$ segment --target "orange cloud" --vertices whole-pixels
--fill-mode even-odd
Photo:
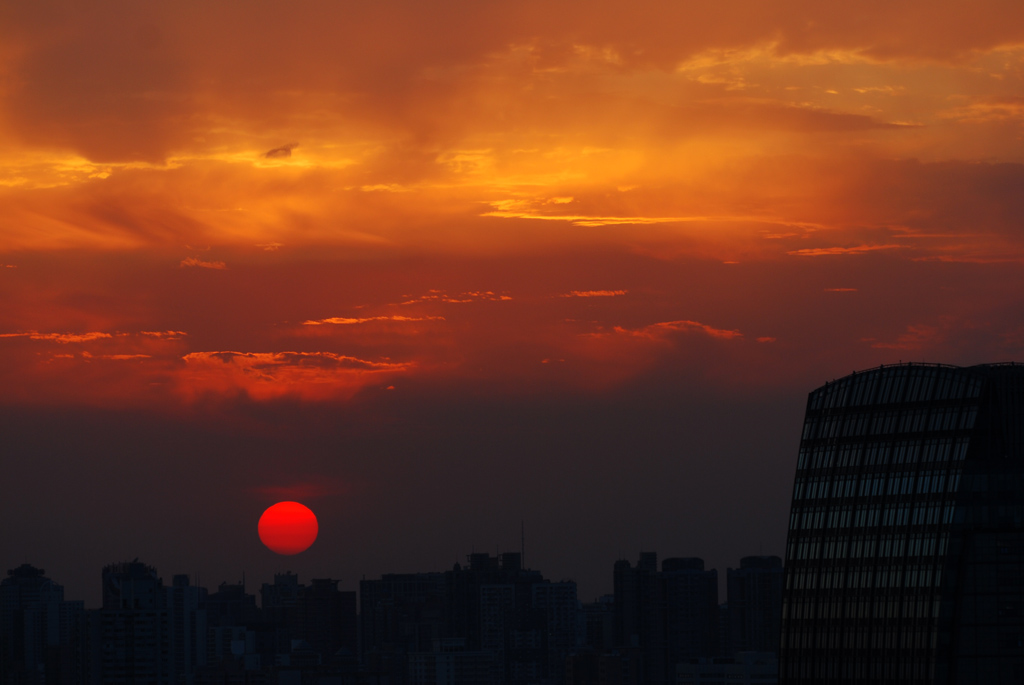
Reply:
[[[94,355],[84,350],[80,355],[85,359],[103,359],[119,361],[147,359],[151,359],[153,356],[146,354],[120,354]]]
[[[511,296],[504,294],[498,294],[491,291],[476,291],[464,292],[457,295],[448,295],[444,290],[431,290],[425,295],[413,298],[401,302],[402,305],[408,305],[426,302],[435,302],[461,304],[482,301],[505,301],[512,300]]]
[[[614,327],[615,332],[634,336],[650,338],[660,338],[671,332],[699,332],[713,338],[729,340],[744,337],[739,330],[722,329],[716,328],[700,322],[688,320],[677,320],[652,324],[639,329],[628,329],[620,327]]]
[[[173,376],[186,393],[249,393],[255,397],[347,397],[379,379],[412,371],[386,360],[386,355],[501,385],[544,367],[536,382],[572,384],[588,377],[589,364],[621,365],[621,379],[687,353],[753,355],[772,360],[786,345],[751,345],[768,316],[781,341],[808,341],[820,292],[852,292],[808,276],[823,265],[790,257],[863,256],[829,261],[828,283],[882,283],[855,298],[892,330],[892,342],[871,341],[878,353],[915,344],[914,331],[896,337],[891,297],[894,264],[913,271],[941,306],[956,304],[944,285],[963,285],[974,308],[1011,296],[983,292],[983,276],[1024,259],[1024,147],[1020,139],[1024,7],[1013,4],[861,3],[850,5],[734,0],[696,6],[658,0],[631,5],[606,1],[484,3],[456,0],[398,5],[311,0],[294,7],[160,6],[116,0],[97,9],[66,3],[59,13],[33,3],[13,4],[0,26],[3,115],[0,122],[0,258],[4,268],[5,338],[24,339],[11,379],[60,368],[134,392]],[[214,354],[198,350],[293,349],[325,337],[343,341],[350,357]],[[882,324],[853,317],[838,339],[856,341]],[[226,270],[232,281],[212,290],[195,269]],[[55,358],[58,344],[81,345],[92,357]],[[579,283],[611,284],[620,289],[572,290]],[[384,360],[383,366],[358,367],[356,359]],[[702,321],[730,321],[733,329],[717,328]],[[636,354],[634,366],[613,358]]]
[[[410,371],[415,364],[384,361],[374,362],[328,352],[287,352],[265,353],[217,351],[213,352],[193,352],[183,356],[186,366],[179,377],[179,389],[185,397],[191,399],[207,394],[227,395],[243,393],[254,399],[265,400],[283,397],[296,397],[308,400],[348,399],[368,384],[384,382],[396,375]]]
[[[584,291],[574,290],[559,296],[562,297],[581,297],[585,298],[594,297],[612,297],[621,296],[627,294],[628,290],[594,290]]]
[[[183,267],[198,267],[210,269],[223,270],[227,268],[225,263],[222,261],[206,261],[193,257],[189,257],[181,261],[180,266]]]
[[[888,250],[906,248],[906,245],[891,244],[889,245],[862,245],[850,247],[808,248],[786,252],[788,254],[802,256],[820,256],[837,255],[860,254],[883,250]]]
[[[177,331],[169,330],[167,331],[140,331],[140,335],[171,340],[178,340],[187,335],[187,333],[183,331]]]
[[[399,315],[379,316],[356,318],[346,317],[333,317],[316,320],[305,320],[302,325],[322,325],[326,324],[341,325],[351,325],[379,321],[412,322],[446,320],[441,316],[433,316],[413,317]]]
[[[78,334],[74,333],[40,333],[36,331],[29,332],[0,334],[0,338],[14,338],[23,337],[35,340],[48,340],[64,344],[88,342],[112,337],[110,333],[96,332],[90,332]]]

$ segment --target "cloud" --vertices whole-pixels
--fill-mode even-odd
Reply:
[[[188,257],[180,262],[180,267],[196,267],[219,270],[224,270],[227,268],[225,263],[222,261],[206,261],[193,257]]]
[[[364,192],[409,192],[411,189],[402,185],[393,183],[387,184],[376,184],[362,185],[359,189]]]
[[[37,331],[31,331],[27,332],[0,334],[0,338],[8,338],[25,337],[34,340],[45,340],[52,341],[64,344],[73,343],[80,343],[114,337],[110,334],[101,332],[73,333],[40,333]]]
[[[153,357],[147,354],[119,354],[97,355],[92,354],[87,351],[82,351],[81,356],[86,359],[99,359],[121,361],[131,360],[150,359]]]
[[[334,317],[317,320],[305,320],[302,325],[322,325],[326,324],[343,325],[351,325],[379,321],[412,322],[446,320],[441,316],[435,316],[413,317],[397,315],[390,316],[378,316],[358,318],[340,317]]]
[[[617,333],[640,337],[653,338],[662,338],[667,334],[673,332],[699,332],[713,338],[726,340],[742,338],[743,334],[738,330],[716,328],[697,321],[687,320],[678,320],[656,323],[637,329],[629,329],[617,326],[613,330]]]
[[[262,369],[270,372],[276,368],[292,368],[296,367],[311,368],[357,370],[367,371],[405,369],[409,368],[409,364],[399,364],[388,362],[375,362],[329,352],[279,352],[273,353],[222,351],[188,353],[183,358],[186,363],[204,363],[216,360],[224,364],[253,369]]]
[[[374,361],[328,352],[262,352],[204,351],[189,353],[183,357],[186,367],[179,377],[179,389],[187,399],[194,399],[208,394],[231,395],[241,392],[256,400],[269,400],[284,397],[295,397],[307,400],[349,399],[363,387],[412,370],[416,366],[411,362]]]
[[[683,216],[665,217],[635,216],[600,216],[547,214],[531,211],[524,211],[504,208],[500,208],[494,211],[484,212],[480,216],[491,217],[542,220],[549,221],[566,221],[576,226],[591,227],[622,225],[644,225],[693,222],[700,221],[713,221],[714,217],[699,216],[687,217]],[[491,204],[508,208],[499,201]]]
[[[628,294],[628,290],[593,290],[585,291],[573,290],[568,293],[560,295],[559,297],[569,298],[576,297],[586,298],[595,297],[614,297]]]
[[[271,159],[284,159],[292,157],[292,150],[298,147],[298,143],[291,143],[286,145],[269,150],[262,155],[264,158]]]
[[[850,247],[806,248],[787,252],[787,254],[801,256],[819,256],[838,255],[861,254],[877,251],[886,250],[900,249],[908,247],[907,245],[891,244],[886,245],[862,245]]]
[[[140,331],[140,335],[156,338],[160,338],[170,340],[177,340],[189,334],[183,331],[168,330],[166,331]]]
[[[492,291],[471,291],[459,293],[458,295],[449,295],[443,290],[431,289],[427,294],[402,301],[400,305],[408,305],[426,302],[431,302],[452,303],[461,304],[482,301],[508,301],[513,299],[510,295],[496,293]]]
[[[941,117],[955,120],[961,123],[976,124],[984,124],[1008,122],[1019,122],[1024,120],[1024,97],[1001,97],[981,99],[940,113]]]

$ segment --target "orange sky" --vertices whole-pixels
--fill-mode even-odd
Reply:
[[[970,363],[1020,359],[1024,350],[1024,5],[1018,2],[823,2],[740,0],[716,3],[494,0],[324,2],[0,3],[0,403],[39,412],[78,408],[182,417],[244,403],[366,410],[382,392],[412,397],[446,388],[488,401],[624,396],[638,388],[675,384],[741,401],[802,393],[853,369],[906,360]],[[254,476],[258,487],[283,487],[267,469]],[[309,473],[345,480],[345,473],[310,466]]]

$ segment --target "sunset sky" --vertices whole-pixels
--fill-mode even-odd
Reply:
[[[722,574],[745,554],[782,554],[802,411],[809,390],[854,370],[903,360],[968,364],[1024,359],[1024,2],[907,2],[514,0],[0,2],[0,571],[31,562],[89,604],[98,603],[100,566],[138,556],[163,574],[198,573],[206,586],[291,569],[303,580],[331,575],[351,590],[362,575],[446,569],[472,551],[518,551],[525,528],[527,563],[552,577],[577,579],[583,601],[610,590],[613,561],[651,549],[663,556],[701,556]],[[288,560],[263,549],[255,532],[260,512],[278,499],[300,499],[320,516],[320,538],[310,551]]]

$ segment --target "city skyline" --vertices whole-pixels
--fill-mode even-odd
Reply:
[[[241,569],[235,576],[214,579],[199,572],[174,567],[164,570],[140,557],[108,560],[98,568],[137,563],[156,569],[161,577],[186,577],[192,586],[212,588],[222,585],[237,585],[249,589],[257,588],[269,578],[278,575],[308,575],[294,571],[302,565],[289,563],[297,560],[295,556],[287,556],[265,577]],[[24,560],[13,569],[8,569],[9,574],[20,568],[30,567],[40,571],[63,588],[93,587],[91,591],[82,594],[68,591],[66,599],[84,602],[85,609],[99,608],[102,604],[102,585],[98,577],[93,579],[60,577],[49,571],[43,560]],[[413,568],[408,562],[396,569],[385,569],[375,575],[379,576],[408,574],[441,573],[451,570],[455,566],[466,566],[474,556],[494,555],[495,560],[511,553],[520,559],[525,559],[520,549],[512,550],[493,549],[488,551],[471,548],[447,565],[427,568]],[[606,570],[608,578],[607,588],[592,596],[580,594],[580,602],[596,602],[614,592],[614,566],[638,555],[642,558],[658,554],[649,550],[639,550],[613,558]],[[749,554],[735,560],[733,564],[721,567],[721,576],[714,584],[717,593],[723,597],[727,596],[728,578],[726,571],[740,571],[746,559],[773,558],[781,562],[782,557],[762,553],[757,554]],[[342,589],[351,590],[358,588],[359,583],[367,580],[370,574],[359,572],[350,577],[340,577],[314,571],[309,578],[331,578],[342,584]],[[668,559],[703,559],[691,556],[680,557],[686,550],[677,550]],[[561,582],[571,582],[578,585],[575,576],[556,577]],[[544,566],[522,563],[522,569],[540,570]],[[592,574],[584,569],[580,575],[587,577]],[[708,571],[717,572],[717,567],[709,567]]]
[[[339,587],[338,579],[313,577],[308,584],[295,573],[274,573],[273,582],[260,583],[260,603],[243,583],[221,582],[214,591],[178,573],[167,583],[157,569],[138,559],[107,564],[102,567],[102,605],[92,609],[67,596],[62,585],[29,563],[10,570],[0,584],[0,681],[6,684],[150,682],[219,683],[232,676],[257,684],[268,681],[414,685],[506,683],[513,685],[659,685],[692,680],[711,663],[721,672],[775,682],[783,577],[782,560],[775,556],[743,557],[738,569],[729,568],[726,602],[719,605],[717,573],[697,557],[668,557],[659,564],[656,552],[642,552],[635,567],[625,559],[614,563],[615,593],[581,603],[575,581],[549,579],[538,569],[525,567],[520,551],[492,555],[485,552],[466,555],[465,562],[442,572],[389,573],[359,582],[358,592]]]
[[[348,578],[450,566],[468,550],[518,551],[525,526],[527,559],[557,578],[575,577],[584,598],[610,592],[612,563],[647,550],[673,550],[723,570],[748,554],[783,555],[802,414],[809,389],[857,370],[912,360],[968,365],[1024,358],[1024,104],[1024,8],[1018,3],[863,2],[844,7],[798,0],[703,3],[503,0],[241,2],[157,4],[115,0],[96,8],[64,0],[0,1],[0,470],[0,569],[38,563],[80,598],[95,592],[89,573],[114,559],[134,559],[206,578],[269,577],[281,564],[256,537],[259,514],[277,500],[303,501],[320,519],[317,543],[287,564],[305,577]]]

